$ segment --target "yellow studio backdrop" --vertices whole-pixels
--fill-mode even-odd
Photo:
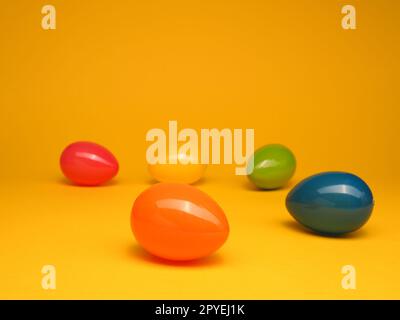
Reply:
[[[399,149],[400,2],[396,0],[337,1],[333,0],[261,1],[131,1],[113,0],[81,1],[75,0],[29,1],[15,0],[0,3],[0,205],[0,298],[167,298],[236,299],[300,298],[400,298],[400,282]],[[167,128],[169,120],[177,120],[180,128],[255,128],[255,147],[268,143],[281,143],[290,147],[297,157],[298,168],[291,185],[278,191],[257,193],[243,177],[235,176],[233,167],[209,166],[205,179],[196,185],[212,196],[226,212],[231,228],[230,238],[217,254],[203,261],[179,264],[166,264],[143,253],[134,240],[129,224],[130,210],[137,195],[152,183],[145,160],[145,133],[152,128]],[[371,219],[363,229],[344,238],[326,238],[303,231],[286,212],[284,201],[287,193],[294,184],[309,175],[326,170],[351,171],[365,180],[373,190],[376,205]],[[99,188],[78,188],[65,183],[58,165],[60,153],[67,144],[77,140],[95,141],[109,148],[120,161],[120,173],[113,183]],[[346,4],[353,4],[357,11],[357,30],[343,30],[341,8]],[[57,290],[42,290],[42,265],[55,265],[57,272]],[[357,271],[357,290],[344,290],[341,285],[343,265],[353,265]],[[55,5],[57,30],[43,30],[41,8],[47,4]]]

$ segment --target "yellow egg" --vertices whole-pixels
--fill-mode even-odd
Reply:
[[[203,176],[205,172],[206,168],[206,164],[197,164],[193,163],[188,155],[184,154],[180,154],[176,155],[167,156],[168,162],[167,164],[149,164],[148,168],[150,173],[154,179],[160,182],[178,183],[182,183],[191,184],[196,182],[200,180]],[[178,162],[175,164],[172,162]]]

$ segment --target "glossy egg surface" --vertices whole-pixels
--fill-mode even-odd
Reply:
[[[134,203],[131,215],[131,224],[132,230],[137,240],[142,247],[153,255],[170,260],[192,260],[208,256],[221,247],[228,237],[229,227],[225,214],[218,204],[207,194],[192,186],[184,184],[166,183],[159,183],[149,188],[140,194]]]
[[[255,151],[255,152],[251,159],[255,162],[250,161],[248,168],[248,177],[259,189],[276,189],[285,186],[293,175],[296,168],[296,160],[294,155],[291,150],[284,146],[279,144],[270,144],[262,147]]]
[[[153,178],[159,182],[178,183],[183,183],[192,184],[200,180],[204,175],[207,166],[205,164],[195,163],[193,159],[189,158],[191,157],[183,153],[173,156],[167,156],[167,163],[163,164],[149,164],[148,167],[150,173]]]
[[[330,235],[338,235],[348,233],[357,230],[367,222],[371,215],[374,203],[372,193],[368,185],[357,176],[349,173],[341,172],[325,172],[307,178],[294,187],[288,195],[286,201],[286,206],[291,215],[300,223],[306,227],[319,233]]]
[[[66,147],[62,153],[60,159],[60,166],[64,175],[75,184],[85,186],[94,186],[102,184],[110,180],[118,173],[119,167],[118,161],[111,152],[101,145],[91,142],[82,142],[73,143]]]

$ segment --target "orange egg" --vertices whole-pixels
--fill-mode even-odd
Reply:
[[[171,183],[159,183],[149,188],[140,194],[134,203],[131,216],[131,224],[132,230],[137,240],[145,250],[156,256],[171,260],[191,260],[200,258],[210,255],[222,246],[229,234],[229,226],[224,212],[214,200],[205,193],[190,185]]]

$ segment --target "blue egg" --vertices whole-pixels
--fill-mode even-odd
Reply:
[[[372,192],[366,183],[357,176],[349,173],[341,172],[325,172],[307,178],[295,186],[288,195],[286,199],[286,206],[291,215],[300,223],[313,231],[327,235],[338,235],[348,233],[357,230],[367,222],[371,215],[374,203]]]

